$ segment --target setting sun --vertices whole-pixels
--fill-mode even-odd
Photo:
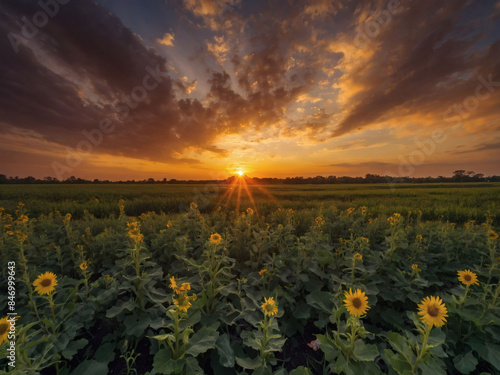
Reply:
[[[241,169],[236,172],[240,177],[242,177],[244,173]]]

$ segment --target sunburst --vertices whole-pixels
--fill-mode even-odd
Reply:
[[[242,168],[240,168],[235,170],[237,176],[231,177],[232,181],[224,193],[219,199],[215,207],[222,205],[225,206],[229,204],[235,192],[236,192],[236,211],[240,212],[242,196],[246,195],[250,203],[253,212],[258,215],[258,211],[252,191],[256,188],[270,199],[276,202],[276,198],[271,195],[265,188],[256,183],[254,179],[247,176]]]

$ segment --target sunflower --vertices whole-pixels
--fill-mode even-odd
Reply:
[[[215,233],[211,235],[210,240],[209,238],[210,243],[217,244],[218,244],[222,241],[222,237],[217,233]]]
[[[187,312],[190,306],[191,306],[190,297],[185,294],[180,294],[178,297],[173,299],[174,303],[177,307],[179,311],[186,312]]]
[[[418,270],[419,268],[418,264],[412,264],[411,268],[413,269],[411,270]]]
[[[360,253],[356,253],[355,255],[354,253],[354,259],[361,261],[363,257],[362,256]]]
[[[492,241],[498,238],[499,236],[494,230],[490,229],[488,231],[488,236],[489,240],[493,240]]]
[[[140,231],[140,225],[137,221],[133,221],[129,223],[127,223],[127,229],[129,237],[136,243],[142,243],[144,238],[144,236]]]
[[[83,271],[84,271],[88,268],[88,264],[87,261],[83,261],[79,266],[79,268]]]
[[[368,305],[368,299],[365,294],[358,288],[353,294],[351,289],[349,289],[349,292],[345,292],[346,299],[343,301],[349,313],[354,316],[358,317],[365,314],[370,308]]]
[[[321,217],[317,217],[315,220],[316,224],[319,226],[323,226],[325,224],[325,220]]]
[[[462,271],[457,271],[458,276],[458,280],[462,282],[463,284],[467,286],[475,284],[475,285],[479,285],[478,278],[477,280],[477,275],[469,270],[466,270]]]
[[[177,293],[183,292],[191,290],[191,286],[190,283],[182,283],[181,287],[176,290]]]
[[[29,220],[28,216],[24,215],[22,215],[18,217],[17,222],[24,223],[28,221],[29,221]]]
[[[35,286],[35,290],[41,295],[48,294],[54,291],[55,287],[57,284],[57,278],[55,274],[51,272],[46,272],[46,273],[39,275],[37,279],[33,282],[33,286]]]
[[[174,277],[173,275],[170,279],[170,287],[174,290],[178,290],[178,287]]]
[[[0,345],[5,341],[7,341],[7,337],[9,333],[10,325],[9,320],[8,322],[7,317],[3,317],[5,318],[0,319]]]
[[[265,298],[264,296],[265,302],[261,306],[264,311],[264,314],[267,315],[276,315],[278,312],[278,308],[276,303],[273,298],[274,297]]]
[[[419,310],[418,315],[421,315],[420,319],[427,323],[430,327],[434,326],[439,327],[443,326],[446,321],[447,313],[447,309],[441,298],[432,296],[430,297],[425,297],[418,306]]]

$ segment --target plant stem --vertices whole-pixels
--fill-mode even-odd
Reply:
[[[177,309],[174,314],[174,331],[175,345],[175,349],[173,355],[173,359],[178,359],[179,345],[179,312]]]
[[[260,350],[261,364],[263,367],[266,363],[265,358],[265,350],[267,346],[268,340],[268,333],[269,319],[267,314],[264,314],[264,320],[262,326],[263,332],[263,336]]]
[[[356,260],[354,257],[352,261],[351,276],[351,285],[355,284],[354,283],[354,279],[355,265]]]
[[[352,317],[351,329],[351,333],[349,343],[349,345],[346,357],[348,365],[350,362],[350,358],[353,350],[354,342],[356,341],[357,337],[357,333],[359,322],[358,318],[356,318]]]
[[[23,243],[22,242],[18,244],[19,254],[19,262],[22,268],[23,272],[23,280],[27,288],[29,297],[30,303],[33,307],[35,313],[38,320],[39,321],[41,320],[38,311],[36,304],[33,298],[33,291],[31,283],[30,284],[28,269],[27,260],[24,253]]]
[[[431,327],[430,325],[426,324],[427,327],[423,337],[422,343],[422,347],[413,366],[412,365],[411,373],[414,375],[418,364],[423,357],[423,356],[427,351],[427,345],[428,339],[430,335]]]
[[[470,288],[470,285],[467,285],[466,288],[465,292],[463,296],[460,301],[459,308],[458,307],[459,312],[461,311],[464,304]],[[457,332],[458,334],[458,338],[460,338],[461,334],[461,329],[463,321],[461,314],[459,314],[460,316],[460,318]]]

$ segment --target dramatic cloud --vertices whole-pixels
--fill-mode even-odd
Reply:
[[[7,0],[0,3],[0,134],[0,157],[8,161],[7,171],[21,175],[41,173],[49,175],[56,164],[65,177],[95,168],[107,171],[115,165],[127,177],[139,163],[141,170],[160,174],[167,169],[173,174],[180,165],[191,176],[238,163],[253,171],[283,169],[283,163],[294,162],[295,174],[307,174],[320,160],[326,174],[357,165],[356,172],[395,166],[415,148],[415,139],[428,139],[436,128],[445,132],[447,137],[426,158],[418,175],[451,167],[445,155],[474,154],[476,163],[489,160],[491,153],[498,154],[499,143],[490,139],[500,133],[500,9],[498,1],[457,0],[452,2],[360,0],[292,0],[285,2],[254,0],[168,0],[150,7],[141,1],[118,5],[111,1],[38,2],[25,0]],[[248,160],[257,160],[265,166],[251,166]],[[79,160],[71,164],[71,154]],[[285,155],[291,151],[296,159]]]
[[[173,33],[165,33],[162,39],[157,39],[158,43],[162,44],[166,46],[174,46],[174,42],[175,38]]]

